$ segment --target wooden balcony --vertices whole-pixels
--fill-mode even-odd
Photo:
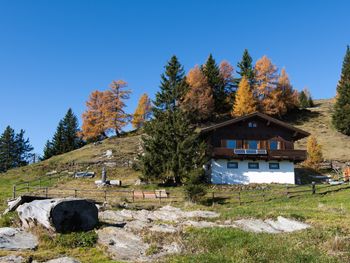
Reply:
[[[216,147],[218,148],[213,148],[212,153],[213,158],[236,159],[242,159],[273,160],[288,160],[296,162],[300,162],[306,160],[307,154],[305,150],[296,150],[292,149],[278,150],[266,150],[266,152],[262,151],[256,153],[246,154],[239,154],[235,153],[234,149],[227,148],[221,147]]]

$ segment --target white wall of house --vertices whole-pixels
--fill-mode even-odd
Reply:
[[[294,163],[289,161],[259,161],[243,160],[245,161],[237,160],[232,160],[220,159],[216,160],[212,159],[211,162],[211,182],[214,184],[238,184],[261,183],[276,183],[291,184],[295,184]],[[259,163],[259,169],[249,169],[247,164],[251,162]],[[227,165],[228,162],[238,162],[238,168],[228,168]],[[269,163],[279,163],[279,169],[269,169]]]

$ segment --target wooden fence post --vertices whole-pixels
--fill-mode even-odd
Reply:
[[[262,192],[263,202],[265,202],[265,189],[261,190],[264,192]]]
[[[241,193],[239,188],[238,193],[238,200],[240,206],[241,204]]]
[[[77,198],[77,189],[74,189],[74,197]]]
[[[159,195],[160,193],[159,198],[159,203],[161,204],[162,193],[163,192],[159,191]]]
[[[46,187],[45,190],[45,195],[47,199],[48,197],[48,187]]]
[[[17,198],[16,197],[16,185],[13,185],[13,199]]]
[[[286,197],[289,198],[288,185],[286,185]]]
[[[135,193],[134,195],[135,190],[132,190],[132,200],[133,204],[135,200]]]
[[[104,199],[106,203],[107,201],[107,190],[104,190]]]
[[[215,194],[216,193],[212,192],[212,203],[213,207],[215,203]]]
[[[312,182],[312,194],[314,195],[316,192],[316,183],[314,182]]]

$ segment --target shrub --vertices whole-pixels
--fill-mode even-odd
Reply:
[[[77,247],[92,247],[96,244],[97,240],[97,235],[94,231],[90,231],[88,232],[75,232],[67,234],[61,234],[57,235],[57,236],[54,243],[62,247],[76,248]]]
[[[207,188],[204,182],[205,182],[204,170],[202,169],[195,169],[197,170],[192,170],[189,174],[188,180],[186,181],[184,189],[186,198],[190,201],[193,202],[198,202],[202,197],[206,195],[207,191]]]

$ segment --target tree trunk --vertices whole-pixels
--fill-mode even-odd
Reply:
[[[94,203],[91,202],[84,199],[67,198],[65,199],[54,199],[36,200],[22,205],[17,208],[18,214],[23,226],[27,228],[39,224],[48,229],[63,233],[77,231],[88,231],[93,229],[98,223],[98,210]]]

